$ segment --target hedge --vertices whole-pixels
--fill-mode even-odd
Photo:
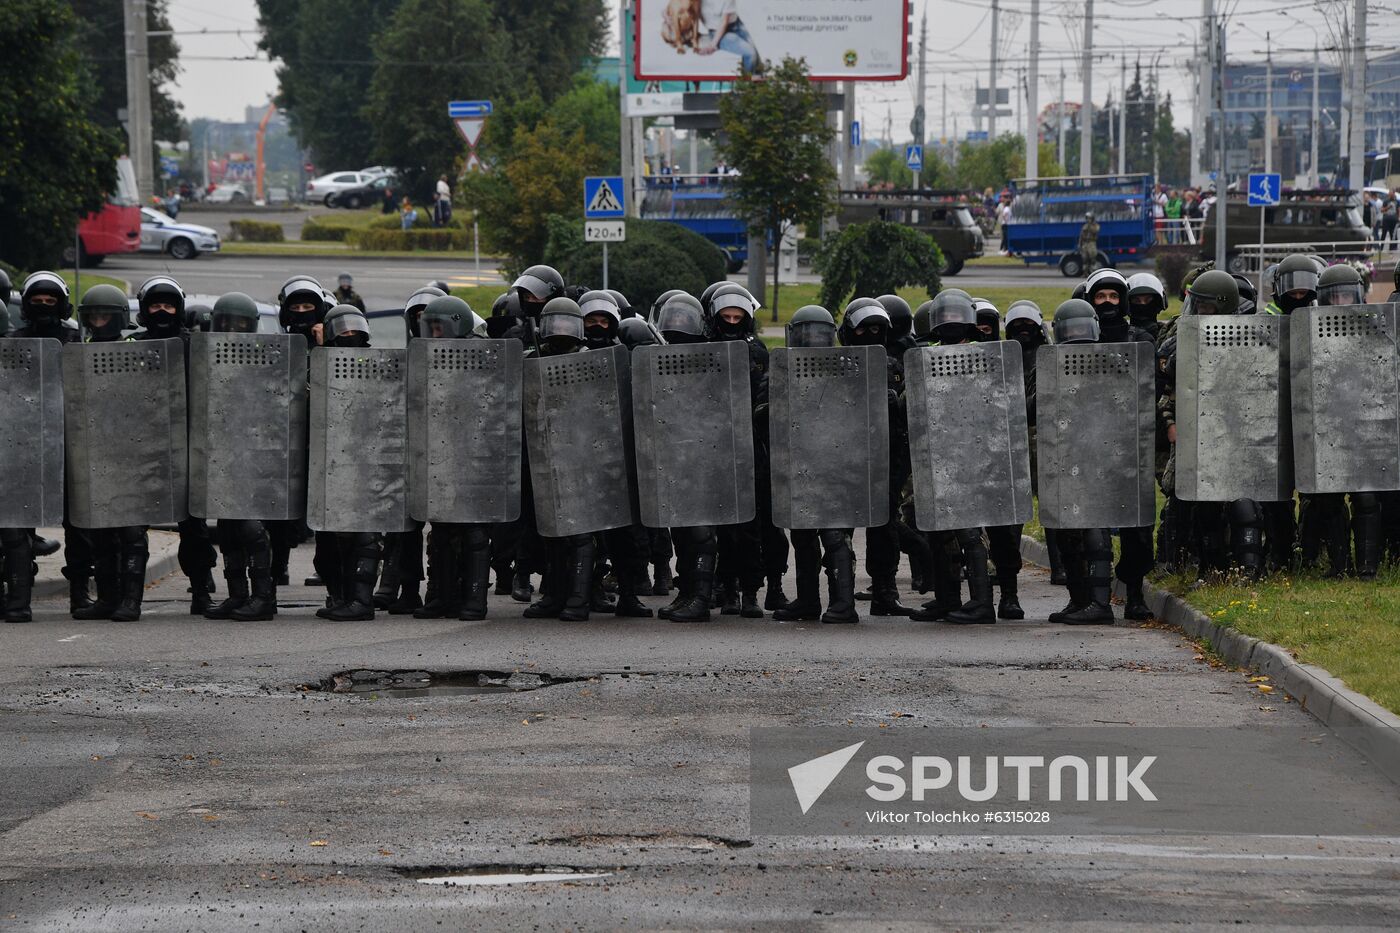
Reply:
[[[284,233],[282,225],[274,222],[244,219],[235,219],[230,222],[230,241],[258,242],[263,243],[284,242]]]
[[[470,236],[468,231],[450,228],[432,229],[415,229],[409,230],[361,229],[349,231],[345,239],[356,249],[374,251],[411,251],[415,250],[436,251],[464,250],[470,247]]]
[[[307,242],[345,242],[349,233],[354,228],[342,226],[325,225],[309,219],[303,226],[301,234],[301,240]]]

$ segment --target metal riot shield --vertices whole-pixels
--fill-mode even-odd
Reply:
[[[79,528],[104,528],[178,523],[187,517],[188,479],[185,360],[183,340],[173,338],[162,340],[68,344],[63,347],[65,431],[68,466],[68,502],[70,523]]]
[[[740,524],[756,516],[754,450],[748,346],[742,341],[723,341],[715,343],[640,347],[635,352],[632,390],[637,454],[637,472],[641,522],[648,527],[683,527]]]
[[[415,520],[457,523],[509,522],[519,517],[521,509],[522,425],[522,344],[516,340],[415,339],[409,344],[409,512]]]
[[[1292,441],[1290,428],[1288,317],[1259,314],[1242,316],[1189,316],[1181,318],[1177,332],[1176,395],[1176,495],[1186,501],[1229,502],[1238,499],[1279,501],[1292,498]]]
[[[773,524],[788,529],[861,528],[883,526],[889,518],[889,424],[887,355],[883,347],[780,348],[771,351],[769,375],[769,445]]]
[[[190,345],[190,513],[206,519],[290,520],[302,518],[306,507],[308,406],[306,339],[300,335],[278,334],[194,333]]]
[[[1153,345],[1145,342],[1102,344],[1068,344],[1039,348],[1036,356],[1039,519],[1044,527],[1069,529],[1141,527],[1154,524],[1155,358]]]
[[[536,523],[541,536],[564,537],[631,525],[634,520],[634,488],[631,434],[630,357],[627,347],[619,346],[550,357],[532,357],[524,360],[524,425]]]
[[[307,523],[314,531],[396,533],[412,527],[407,508],[407,349],[330,348],[317,347],[310,354],[310,436]]]
[[[1033,516],[1026,402],[1021,348],[1014,340],[910,349],[904,356],[906,393],[916,524],[921,531],[939,531],[1023,524]]]
[[[1300,308],[1292,314],[1290,328],[1290,362],[1295,478],[1298,491],[1307,494],[1400,490],[1400,378],[1397,374],[1397,304]]]
[[[38,338],[0,339],[0,442],[0,474],[4,479],[5,494],[0,497],[0,528],[28,528],[60,525],[64,517],[64,395],[61,363],[63,346],[58,340]]]

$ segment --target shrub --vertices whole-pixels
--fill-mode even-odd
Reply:
[[[1170,246],[1158,245],[1153,247],[1155,258],[1155,273],[1161,281],[1168,296],[1181,296],[1184,279],[1195,263],[1199,247],[1189,246]]]
[[[418,215],[412,229],[468,229],[465,219],[461,214],[454,214],[453,218],[442,228],[432,228],[432,205],[414,205]],[[395,213],[375,217],[367,225],[369,229],[382,230],[400,230],[402,226],[401,214]]]
[[[301,240],[307,242],[345,242],[350,231],[351,227],[326,225],[311,219],[304,224],[301,234]]]
[[[700,235],[670,222],[627,219],[627,241],[609,245],[609,286],[625,294],[635,307],[647,307],[664,291],[679,287],[697,296],[708,284],[726,279],[728,258],[725,252]],[[602,287],[602,244],[583,242],[582,221],[551,214],[548,224],[548,244],[542,261],[556,267],[568,282]]]
[[[940,272],[943,262],[942,252],[930,236],[900,223],[873,221],[867,223],[847,225],[838,235],[825,238],[814,260],[814,270],[824,277],[817,303],[834,311],[853,297],[873,297],[896,292],[899,287],[922,284],[932,298],[941,288]]]
[[[409,230],[362,229],[350,231],[346,239],[354,248],[369,251],[412,251],[416,250],[439,251],[466,250],[470,245],[470,236],[468,231],[453,228],[431,229],[416,228]]]
[[[282,225],[274,222],[244,219],[235,219],[230,222],[230,241],[237,241],[263,243],[284,242],[284,233]]]

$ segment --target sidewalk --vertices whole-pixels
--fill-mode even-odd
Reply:
[[[147,586],[178,570],[177,554],[179,539],[178,533],[153,529],[149,533],[150,555],[147,567]],[[37,600],[67,595],[68,583],[60,571],[65,564],[64,552],[61,547],[54,555],[36,558],[38,569],[33,591],[33,598]],[[42,537],[64,541],[64,528],[37,528]]]

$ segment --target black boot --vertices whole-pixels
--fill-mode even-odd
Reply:
[[[546,570],[542,577],[539,591],[540,598],[527,607],[522,614],[526,618],[558,618],[563,611],[567,591],[566,562],[560,552],[563,546],[562,542],[551,542],[548,546],[549,559]],[[511,598],[518,598],[514,592]]]
[[[56,539],[50,539],[42,537],[32,530],[30,534],[32,554],[36,557],[43,557],[50,556],[58,552],[61,546],[61,542]]]
[[[498,596],[510,596],[512,593],[512,574],[510,568],[506,567],[496,571],[495,582],[493,593]]]
[[[334,621],[371,621],[375,619],[375,594],[374,589],[378,562],[372,558],[363,557],[356,559],[350,578],[344,585],[346,600],[340,605],[330,610],[326,617]]]
[[[1111,607],[1111,572],[1109,563],[1105,561],[1090,561],[1090,570],[1086,591],[1089,600],[1088,604],[1064,615],[1061,621],[1069,625],[1112,625],[1115,620]]]
[[[651,591],[652,595],[661,596],[669,595],[673,585],[673,576],[668,562],[654,564],[654,582]]]
[[[110,620],[120,601],[119,555],[115,554],[99,554],[95,562],[95,576],[97,599],[84,607],[70,610],[70,614],[75,620]],[[76,580],[70,582],[70,587],[78,585]]]
[[[212,576],[207,573],[198,573],[189,579],[191,598],[189,609],[191,615],[202,616],[213,605],[212,596],[215,588],[213,583]]]
[[[90,608],[93,604],[89,591],[89,580],[87,576],[69,578],[70,614],[76,612]]]
[[[249,573],[251,584],[251,596],[239,607],[232,612],[232,618],[237,621],[271,621],[277,613],[276,598],[276,586],[270,562],[256,559],[250,560]]]
[[[457,617],[463,621],[480,621],[485,619],[487,614],[487,592],[489,584],[490,566],[489,546],[477,549],[467,548],[462,565],[460,582],[461,596],[461,604]]]
[[[674,578],[676,593],[671,602],[657,611],[656,616],[661,619],[668,619],[673,611],[687,604],[693,595],[693,589],[691,585],[688,573],[678,572]]]
[[[871,617],[893,617],[910,616],[915,610],[900,603],[898,589],[893,577],[883,576],[877,579],[872,580],[871,588],[872,596],[870,611]]]
[[[651,590],[650,582],[647,577],[645,563],[638,561],[627,561],[626,566],[619,566],[617,572],[619,576],[619,593],[615,613],[618,617],[635,618],[650,618],[653,614],[652,610],[641,602],[640,596],[649,594]]]
[[[289,567],[291,544],[282,533],[271,535],[271,574],[274,587],[290,586]]]
[[[787,606],[789,601],[783,589],[783,581],[781,576],[774,575],[767,577],[767,583],[763,608],[769,611],[775,611]]]
[[[949,564],[945,550],[940,547],[933,547],[931,569],[933,579],[934,599],[923,604],[921,609],[913,612],[910,617],[914,621],[944,622],[949,614],[961,608],[961,585],[957,568]]]
[[[1021,620],[1025,618],[1025,613],[1018,600],[1018,575],[1013,573],[1003,575],[999,579],[1000,599],[997,612],[998,618],[1005,620]]]
[[[760,607],[757,596],[757,590],[742,590],[740,606],[740,615],[744,618],[764,618],[764,610]]]
[[[797,557],[797,597],[786,606],[773,612],[773,619],[777,621],[815,621],[822,616],[822,607],[820,601],[820,582],[818,572],[814,572],[816,567],[809,570],[800,553]]]
[[[242,608],[247,603],[249,596],[249,589],[246,560],[242,557],[226,550],[225,555],[225,577],[228,589],[228,597],[217,605],[211,605],[202,613],[206,619],[221,620],[233,618],[235,611]]]
[[[828,580],[828,607],[826,612],[821,615],[821,622],[825,624],[852,624],[861,621],[856,609],[855,591],[854,564],[850,557],[849,551],[845,550],[829,561],[826,571]],[[876,589],[874,593],[878,596],[880,590]]]
[[[411,615],[423,606],[423,600],[420,595],[420,581],[414,580],[410,581],[403,581],[398,596],[385,607],[389,615]]]
[[[1067,585],[1069,593],[1069,599],[1065,607],[1057,612],[1052,612],[1047,620],[1052,623],[1063,623],[1068,615],[1082,610],[1090,604],[1091,598],[1087,586],[1077,578],[1072,578]]]
[[[1047,550],[1047,555],[1051,573],[1051,585],[1066,586],[1068,579],[1059,544],[1057,531],[1053,529],[1045,529],[1045,542]]]
[[[702,554],[694,558],[688,577],[693,592],[683,603],[669,612],[669,621],[681,623],[710,621],[711,616],[710,604],[713,593],[716,557],[710,554]]]
[[[429,535],[427,548],[426,591],[422,606],[413,611],[413,616],[418,619],[435,619],[455,617],[460,610],[460,569],[454,547],[448,544],[452,536],[444,528],[434,527]]]
[[[589,599],[589,611],[604,614],[614,614],[617,609],[617,601],[607,593],[603,579],[595,577]]]
[[[32,621],[31,598],[33,577],[30,569],[33,565],[31,561],[20,573],[7,572],[5,580],[4,607],[4,623],[27,623]],[[7,565],[11,562],[6,560]]]
[[[531,582],[531,575],[527,572],[516,570],[510,594],[514,601],[525,603],[530,603],[534,594],[535,589]]]
[[[993,604],[991,583],[986,554],[980,549],[971,553],[965,563],[969,592],[969,600],[956,610],[949,612],[943,621],[955,624],[986,624],[995,623],[996,615]]]
[[[398,542],[391,538],[386,540],[385,553],[381,571],[380,571],[378,588],[373,591],[372,601],[374,609],[388,609],[398,596],[400,587],[400,577],[396,559]]]
[[[122,596],[121,601],[111,616],[111,621],[122,622],[138,621],[141,616],[148,554],[144,549],[123,555],[121,576]]]
[[[740,615],[741,611],[740,596],[740,591],[736,581],[729,581],[724,584],[720,596],[721,603],[719,609],[721,616]]]
[[[1124,618],[1133,621],[1146,621],[1152,618],[1152,612],[1145,600],[1142,580],[1125,581],[1125,601]]]
[[[590,617],[590,606],[593,588],[593,567],[595,547],[592,537],[588,536],[587,544],[570,547],[566,560],[565,605],[559,615],[560,621],[588,621]]]

